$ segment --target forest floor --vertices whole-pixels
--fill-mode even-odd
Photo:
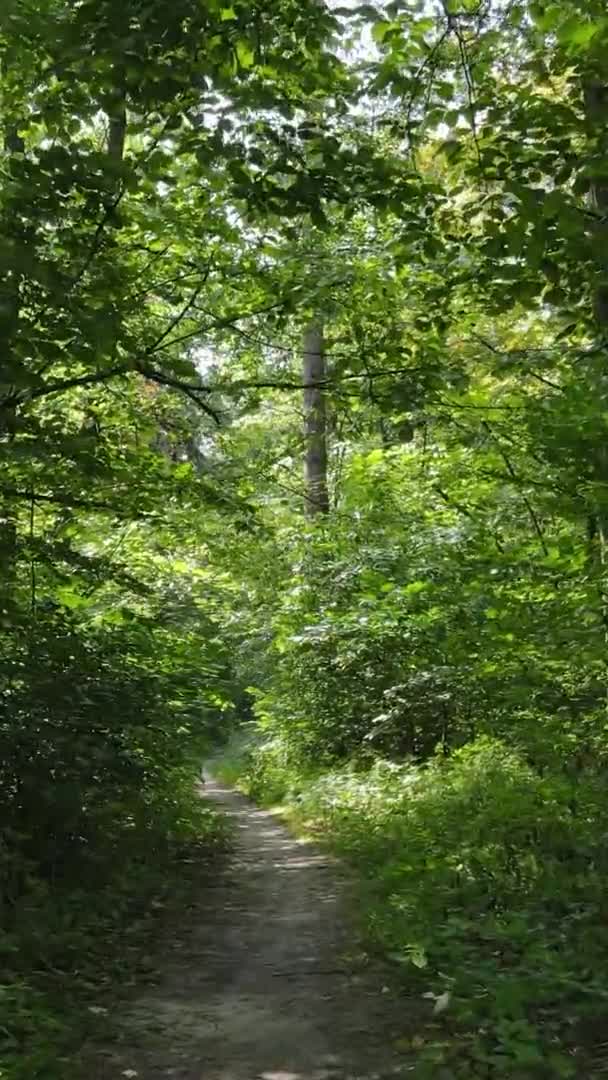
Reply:
[[[383,966],[358,955],[344,870],[312,845],[291,835],[270,812],[261,810],[213,779],[205,784],[203,796],[232,821],[235,836],[232,857],[200,891],[193,909],[184,913],[184,924],[173,927],[159,957],[156,985],[141,985],[123,1004],[116,1041],[98,1052],[86,1076],[101,1080],[125,1077],[140,1080],[319,1080],[326,1078],[367,1080],[407,1072],[414,1066],[396,1047],[409,1024],[405,1003],[391,989]]]

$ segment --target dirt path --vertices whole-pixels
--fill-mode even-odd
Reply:
[[[314,1080],[387,1076],[406,1064],[393,1046],[406,1025],[403,1008],[384,987],[381,970],[354,974],[345,953],[353,947],[352,933],[345,918],[337,868],[312,846],[292,837],[270,813],[255,808],[242,797],[210,780],[203,794],[234,820],[236,840],[234,855],[219,880],[205,888],[184,933],[170,944],[161,983],[136,997],[123,1015],[120,1047],[100,1064],[99,1080],[136,1076],[138,1080]]]

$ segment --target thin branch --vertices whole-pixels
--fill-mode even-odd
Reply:
[[[494,354],[502,358],[509,356],[526,356],[529,352],[541,353],[550,351],[551,347],[544,349],[535,348],[531,349],[521,348],[523,349],[504,351],[499,349],[481,335],[474,331],[471,331],[471,336],[486,348]],[[527,373],[529,376],[562,393],[565,392],[564,388],[558,384],[530,369]]]
[[[128,295],[127,300],[136,301],[149,294],[158,295],[159,291],[168,285],[188,281],[201,272],[197,270],[189,270],[189,271],[177,274],[155,281],[148,281],[144,287],[138,290],[134,290]],[[148,274],[150,269],[154,262],[164,255],[168,249],[164,250],[155,260],[151,260],[147,265],[142,272],[137,274],[132,281],[133,285],[143,277]]]
[[[116,513],[120,512],[116,507],[109,503],[97,500],[85,500],[75,497],[58,494],[46,494],[29,490],[23,490],[1,485],[0,492],[3,496],[28,501],[33,505],[38,502],[46,502],[68,507],[73,507],[81,509],[104,510]]]
[[[532,370],[531,369],[528,373],[530,377],[535,379],[545,385],[562,393],[565,393],[564,388],[558,384]]]
[[[456,501],[450,496],[438,485],[434,485],[433,488],[442,499],[448,506],[452,507],[469,519],[474,525],[480,525],[481,523],[467,507]],[[501,554],[504,554],[504,546],[498,534],[492,531],[492,535],[497,549]]]
[[[221,319],[217,317],[211,312],[203,308],[198,307],[194,310],[200,311],[209,316],[213,321],[213,326],[201,324],[192,330],[167,342],[164,347],[167,348],[198,336],[207,333],[212,329],[218,329],[237,328],[233,325],[238,321],[244,318],[251,318],[275,310],[284,306],[285,301],[282,300],[258,309],[243,312]],[[151,355],[157,349],[149,350]]]
[[[81,266],[69,280],[65,292],[65,296],[69,295],[81,281],[93,263],[100,249],[104,230],[127,192],[127,186],[122,184],[116,196],[110,203],[105,204],[104,211],[94,231],[90,248],[85,257]],[[146,151],[143,159],[144,163],[156,148],[165,133],[170,117],[167,117],[163,123],[162,127]],[[38,322],[46,315],[51,305],[50,301],[41,307],[35,314]]]
[[[122,187],[112,202],[106,205],[104,212],[98,223],[93,235],[91,247],[79,269],[70,281],[66,293],[70,293],[80,282],[86,274],[95,259],[100,247],[103,234],[107,224],[117,209],[125,194],[126,189]],[[42,312],[46,314],[48,307]]]
[[[63,380],[59,380],[53,383],[48,383],[28,391],[21,397],[17,392],[0,401],[0,408],[16,408],[39,398],[66,391],[78,387],[103,383],[116,376],[128,373],[131,369],[130,365],[122,364],[111,368]]]
[[[417,98],[417,94],[421,87],[421,83],[422,77],[427,68],[431,66],[431,81],[435,71],[435,59],[441,48],[450,35],[451,29],[449,21],[447,26],[419,66],[414,76],[414,87],[408,101],[405,122],[405,127],[408,136],[410,153],[415,156],[415,142],[413,132],[412,115]]]
[[[500,411],[515,412],[525,410],[530,407],[528,404],[516,405],[500,405],[496,404],[486,405],[480,405],[465,403],[459,403],[448,401],[438,396],[437,400],[439,404],[447,408],[452,408],[464,410],[483,411]]]
[[[380,378],[412,373],[419,373],[424,369],[420,368],[405,367],[400,368],[352,373],[330,377],[325,379],[306,383],[284,380],[260,380],[236,382],[229,384],[218,383],[215,387],[206,387],[208,391],[226,392],[250,389],[273,389],[291,391],[300,391],[310,387],[324,389],[330,389],[344,381],[357,380],[374,380]]]
[[[210,393],[210,388],[203,385],[187,383],[158,371],[145,363],[137,363],[136,370],[144,377],[160,385],[176,389],[183,393],[200,409],[213,419],[218,427],[221,423],[219,413],[200,399],[199,394],[204,393]]]
[[[512,464],[509,457],[487,421],[483,420],[482,425],[488,433],[494,442],[505,464],[511,479],[521,487],[521,481]],[[545,557],[549,554],[545,540],[543,531],[533,506],[524,491],[521,489],[521,495],[533,525]]]
[[[476,104],[475,99],[475,90],[473,78],[465,40],[461,30],[456,21],[456,17],[452,17],[452,28],[457,40],[467,92],[470,113],[471,131],[478,161],[480,175],[483,179],[483,166],[475,113]]]
[[[202,279],[194,289],[190,297],[164,330],[150,346],[146,349],[146,353],[149,355],[155,352],[162,343],[183,320],[191,309],[203,288],[209,276],[211,269],[211,264],[206,269]]]

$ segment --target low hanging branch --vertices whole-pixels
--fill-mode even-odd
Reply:
[[[522,482],[504,448],[492,429],[488,421],[483,420],[482,425],[493,441],[507,469],[509,475],[513,481],[520,488],[521,496],[530,518],[542,549],[545,556],[549,554],[544,535],[539,519],[533,506],[525,493],[522,489]]]

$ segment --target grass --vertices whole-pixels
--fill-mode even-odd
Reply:
[[[351,765],[315,776],[289,765],[280,743],[242,749],[229,757],[228,775],[262,803],[282,802],[292,822],[344,858],[356,872],[358,896],[369,942],[394,962],[407,993],[428,1003],[428,1021],[416,1036],[417,1079],[462,1080],[591,1078],[608,1075],[608,910],[605,899],[608,817],[603,794],[606,779],[591,773],[578,777],[576,785],[559,774],[541,776],[517,753],[497,741],[482,739],[448,758],[440,756],[424,767],[380,761],[363,772]]]

